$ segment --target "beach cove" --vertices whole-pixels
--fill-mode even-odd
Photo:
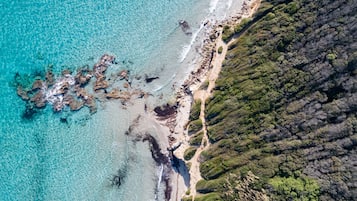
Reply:
[[[170,150],[165,150],[185,143],[182,132],[179,127],[186,123],[192,98],[190,94],[181,94],[183,88],[188,90],[186,81],[199,83],[198,77],[206,75],[208,71],[196,72],[215,46],[209,41],[209,37],[217,27],[217,22],[221,22],[241,10],[243,2],[223,1],[216,0],[209,2],[172,1],[169,5],[160,2],[137,5],[107,1],[100,3],[94,1],[87,4],[68,2],[55,2],[51,5],[41,2],[30,4],[1,3],[4,8],[3,15],[8,18],[3,20],[2,49],[7,49],[1,53],[1,70],[5,84],[2,88],[1,127],[1,166],[0,177],[3,181],[0,194],[4,200],[24,199],[32,200],[179,200],[191,184],[186,175],[181,175],[183,170],[171,169]],[[105,79],[109,84],[94,83],[97,88],[88,87],[89,93],[100,91],[100,95],[92,97],[96,100],[94,111],[89,107],[68,104],[53,112],[54,102],[48,101],[46,106],[40,101],[37,109],[28,117],[24,112],[30,103],[22,100],[18,91],[18,83],[13,81],[17,74],[21,76],[21,82],[35,91],[42,88],[43,83],[34,87],[35,81],[44,80],[47,73],[51,72],[55,83],[65,77],[69,78],[67,90],[75,87],[75,73],[85,71],[84,75],[99,76],[88,74],[90,70],[96,71],[95,65],[99,63],[105,54],[116,57],[107,64]],[[17,22],[10,14],[13,8],[16,16],[24,16]],[[89,12],[104,11],[98,16],[91,16]],[[91,21],[88,27],[80,23],[84,19]],[[64,16],[60,6],[73,15]],[[149,21],[143,21],[145,13],[151,11],[153,15],[145,16]],[[179,164],[183,163],[181,156],[177,154]],[[31,22],[37,24],[36,28],[30,27]],[[154,11],[160,12],[161,18],[156,16]],[[130,12],[134,15],[141,14],[134,20]],[[85,82],[87,76],[78,76]],[[189,100],[182,105],[181,100]],[[169,103],[168,107],[158,107]],[[128,71],[127,77],[121,74]],[[41,14],[48,16],[47,21]],[[188,76],[193,72],[194,78]],[[65,20],[73,21],[65,24]],[[90,84],[96,81],[88,80]],[[78,97],[87,97],[82,94]],[[134,31],[124,35],[128,31]]]

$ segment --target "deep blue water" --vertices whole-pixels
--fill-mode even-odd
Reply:
[[[156,170],[146,145],[132,145],[122,132],[129,126],[130,114],[118,109],[115,105],[101,106],[96,114],[92,115],[85,109],[75,112],[66,111],[54,114],[49,106],[29,119],[22,118],[26,103],[15,94],[14,77],[17,72],[24,76],[44,72],[50,64],[54,66],[54,72],[58,73],[65,68],[73,69],[86,64],[93,65],[103,53],[115,54],[120,61],[130,61],[130,67],[133,72],[150,71],[146,65],[154,52],[168,52],[159,48],[165,43],[169,42],[178,30],[177,20],[196,17],[203,14],[198,12],[196,16],[197,5],[209,5],[203,1],[177,0],[152,0],[148,1],[130,0],[90,0],[86,1],[74,0],[35,0],[31,1],[13,0],[1,0],[0,5],[0,82],[0,189],[0,200],[151,200],[155,198],[152,186],[156,186],[155,181]],[[109,179],[121,167],[125,166],[129,157],[133,158],[129,173],[130,181],[120,189],[111,187]],[[176,46],[172,54],[178,54],[182,46]],[[68,123],[59,122],[61,117],[67,118]],[[181,43],[189,41],[186,37]],[[208,8],[200,12],[207,12]]]

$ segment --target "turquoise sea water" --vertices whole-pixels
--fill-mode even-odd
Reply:
[[[64,111],[60,113],[53,113],[49,106],[30,119],[21,118],[26,104],[17,96],[14,81],[15,74],[28,75],[45,71],[49,64],[54,65],[54,72],[58,73],[65,68],[73,69],[87,64],[92,66],[103,53],[110,53],[116,55],[119,61],[123,61],[121,68],[128,68],[134,73],[156,73],[166,66],[172,66],[175,72],[180,70],[180,52],[185,44],[189,44],[192,39],[181,32],[177,22],[182,19],[188,19],[192,25],[193,31],[198,30],[200,24],[210,11],[210,2],[203,0],[150,0],[146,1],[132,0],[90,0],[86,1],[74,0],[35,0],[31,1],[13,0],[1,0],[0,7],[0,122],[0,200],[138,200],[155,200],[155,189],[158,169],[152,159],[146,143],[132,143],[124,133],[133,118],[132,114],[120,108],[117,102],[99,103],[98,112],[92,115],[85,108],[77,112]],[[122,167],[127,167],[127,180],[120,188],[112,187],[109,179]],[[162,77],[157,86],[167,83],[168,77]],[[68,123],[61,123],[60,117],[67,118]],[[170,77],[174,73],[166,73]],[[158,200],[162,199],[159,194]]]

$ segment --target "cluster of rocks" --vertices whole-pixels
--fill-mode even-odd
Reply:
[[[107,54],[104,54],[91,70],[88,65],[78,69],[74,76],[69,70],[63,70],[60,77],[56,78],[50,67],[43,77],[39,76],[35,77],[33,81],[26,81],[17,73],[15,77],[15,81],[17,86],[17,92],[18,96],[27,103],[26,111],[31,111],[43,108],[48,104],[52,105],[54,111],[58,112],[62,110],[67,106],[73,111],[79,110],[85,106],[89,108],[91,113],[96,112],[96,99],[121,99],[123,104],[130,100],[133,95],[135,95],[140,98],[149,96],[148,94],[138,89],[130,90],[129,74],[129,70],[123,70],[114,75],[118,78],[118,79],[124,81],[123,87],[127,90],[122,90],[118,88],[113,88],[108,91],[112,86],[112,85],[106,77],[106,71],[110,65],[114,64],[115,60],[115,57]],[[92,78],[95,78],[94,82]],[[93,87],[88,87],[90,85]]]

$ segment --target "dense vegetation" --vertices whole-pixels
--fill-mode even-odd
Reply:
[[[262,2],[260,8],[253,18],[245,21],[236,27],[224,27],[224,35],[225,41],[235,36],[236,40],[229,48],[213,97],[206,102],[205,116],[208,127],[208,136],[212,144],[207,152],[202,152],[200,169],[203,179],[196,186],[199,194],[196,200],[259,200],[258,193],[264,194],[272,200],[357,200],[357,156],[356,152],[357,138],[357,27],[356,19],[357,0],[291,0],[287,1],[267,0]],[[191,120],[197,119],[197,107],[193,111]]]

